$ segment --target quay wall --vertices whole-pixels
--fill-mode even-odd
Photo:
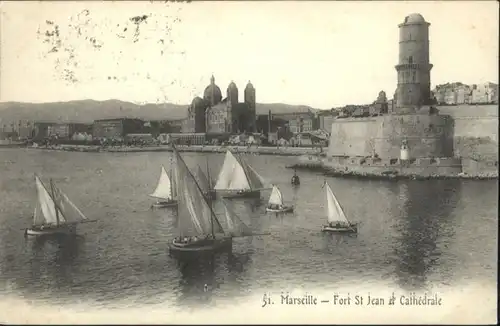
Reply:
[[[323,159],[323,165],[326,170],[346,174],[371,175],[394,175],[405,176],[436,177],[443,176],[450,177],[457,176],[462,173],[462,166],[461,159],[447,157],[443,158],[417,158],[407,161],[402,161],[398,159],[386,159],[358,157],[328,157]]]

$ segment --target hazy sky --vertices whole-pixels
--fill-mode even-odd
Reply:
[[[195,96],[201,95],[212,73],[224,94],[230,81],[234,80],[240,89],[240,102],[245,84],[250,80],[256,88],[258,103],[282,102],[290,104],[303,104],[324,109],[347,104],[363,104],[373,102],[381,89],[391,98],[396,87],[396,70],[398,51],[398,26],[409,13],[420,12],[430,24],[430,60],[434,66],[431,75],[433,85],[455,81],[467,83],[498,82],[498,5],[497,1],[383,2],[194,2],[187,4],[173,4],[142,2],[1,2],[1,50],[0,101],[50,102],[83,99],[107,100],[112,98],[141,103],[168,102],[186,104]],[[130,17],[148,15],[146,20],[135,25]]]

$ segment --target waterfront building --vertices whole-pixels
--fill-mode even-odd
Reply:
[[[167,120],[167,123],[169,127],[169,131],[168,132],[174,133],[178,133],[182,132],[182,130],[183,124],[186,119],[174,119],[170,120]]]
[[[467,85],[460,82],[455,82],[453,83],[448,83],[440,85],[437,85],[433,91],[433,94],[438,105],[451,105],[474,104],[492,104],[498,102],[498,85],[493,83]]]
[[[472,87],[471,104],[485,104],[498,103],[498,85],[490,82],[484,84],[474,85]]]
[[[165,143],[173,143],[181,145],[201,145],[205,144],[206,140],[206,133],[170,133],[165,136]]]
[[[295,133],[309,132],[318,129],[319,125],[319,117],[314,113],[309,110],[304,112],[279,113],[272,113],[273,119],[280,119],[287,122],[290,132]]]
[[[48,138],[71,139],[75,133],[91,133],[92,129],[92,124],[81,123],[73,122],[61,123],[63,122],[48,122],[38,121],[33,124],[34,128],[33,134],[33,138],[37,140]]]
[[[93,129],[92,134],[94,139],[107,139],[124,140],[127,134],[134,134],[151,133],[151,127],[142,120],[133,118],[115,118],[113,119],[105,119],[95,120],[93,124]]]

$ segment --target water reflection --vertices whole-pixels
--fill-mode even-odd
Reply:
[[[425,288],[433,267],[437,264],[450,264],[450,258],[446,262],[439,259],[442,253],[442,240],[445,235],[447,239],[453,231],[451,223],[451,213],[460,195],[461,183],[454,180],[432,182],[398,182],[393,190],[397,192],[399,197],[394,206],[394,216],[398,216],[398,221],[395,225],[396,232],[394,252],[396,257],[395,271],[399,285],[403,288],[410,290]],[[450,268],[441,268],[441,270],[450,270]]]
[[[30,267],[27,269],[20,269],[28,274],[26,275],[17,275],[16,285],[22,289],[29,288],[30,292],[35,289],[49,292],[63,290],[62,292],[69,293],[73,285],[73,276],[77,273],[79,268],[78,259],[81,253],[85,239],[80,236],[75,237],[61,236],[27,238],[25,244],[26,257],[30,260],[19,262]]]
[[[337,246],[344,244],[348,244],[352,239],[356,239],[359,235],[356,233],[339,233],[321,232],[322,234],[322,246],[323,250],[327,252],[331,252],[332,248],[334,248]]]
[[[177,260],[177,266],[181,276],[179,283],[179,295],[177,299],[178,303],[189,307],[210,305],[215,304],[215,300],[220,293],[223,286],[225,297],[237,295],[245,291],[244,287],[243,278],[239,275],[245,272],[251,261],[251,253],[246,253],[240,254],[236,253],[214,254],[210,254],[189,255]]]

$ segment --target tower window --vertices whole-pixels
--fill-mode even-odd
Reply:
[[[409,56],[408,60],[409,64],[413,64],[413,56]],[[410,38],[411,40],[411,35]]]
[[[416,82],[416,73],[414,70],[412,73],[412,81],[415,82]]]

